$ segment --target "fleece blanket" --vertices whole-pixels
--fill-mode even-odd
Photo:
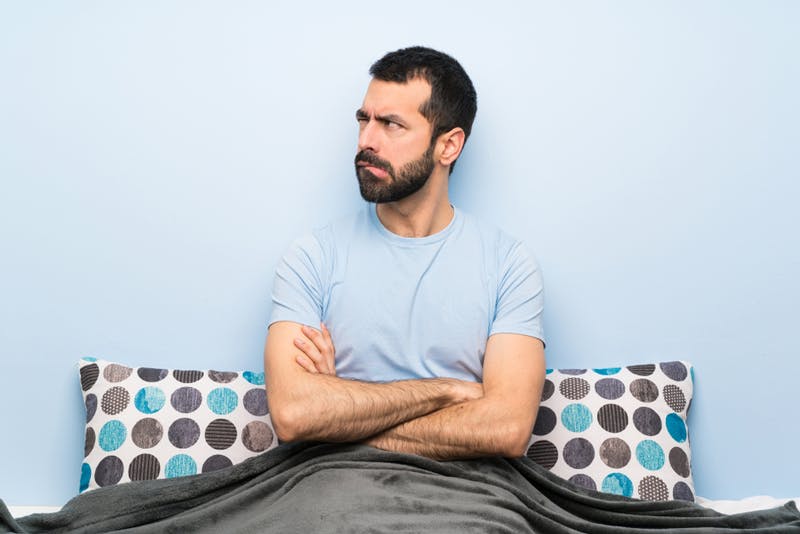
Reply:
[[[638,501],[586,490],[556,477],[527,458],[439,462],[417,456],[388,452],[361,445],[299,443],[285,445],[230,468],[190,477],[129,483],[87,492],[69,501],[59,513],[37,514],[14,520],[0,500],[0,532],[159,533],[179,532],[270,533],[290,534],[363,532],[395,534],[405,532],[446,533],[650,533],[655,532],[686,533],[800,533],[800,513],[793,503],[771,510],[726,516],[691,503]]]

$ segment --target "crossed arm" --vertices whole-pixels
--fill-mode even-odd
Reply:
[[[385,383],[374,383],[342,379],[335,376],[334,349],[330,336],[324,326],[319,331],[291,322],[277,322],[270,327],[265,350],[265,365],[271,417],[277,433],[282,440],[360,441],[382,449],[419,454],[438,459],[449,459],[496,455],[512,457],[524,454],[534,421],[544,379],[544,350],[540,340],[528,336],[512,334],[495,334],[489,338],[484,359],[484,383],[480,384],[447,378],[408,380]]]

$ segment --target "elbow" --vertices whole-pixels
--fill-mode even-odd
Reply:
[[[526,455],[531,436],[531,426],[525,424],[515,423],[511,423],[508,427],[502,446],[501,455],[508,458],[518,458]]]
[[[278,438],[282,442],[288,442],[299,441],[305,438],[303,428],[304,430],[303,420],[299,417],[298,411],[285,403],[281,403],[274,407],[270,406],[270,417],[273,427]]]

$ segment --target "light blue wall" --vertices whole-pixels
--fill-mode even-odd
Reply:
[[[691,423],[697,493],[714,498],[800,494],[798,442],[800,359],[796,304],[800,299],[799,179],[800,115],[800,4],[796,2],[460,2],[458,7],[427,1],[398,3],[142,2],[5,2],[0,5],[0,403],[0,497],[13,504],[62,503],[76,491],[82,454],[82,407],[74,362],[86,354],[145,366],[259,368],[274,264],[293,237],[359,205],[352,164],[356,134],[353,112],[361,104],[369,64],[385,51],[417,43],[443,48],[461,60],[479,89],[479,112],[473,135],[451,181],[456,204],[524,238],[537,253],[546,277],[550,366],[598,366],[681,358],[696,363],[697,388]]]

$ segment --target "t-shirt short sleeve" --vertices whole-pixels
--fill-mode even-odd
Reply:
[[[317,237],[312,234],[295,241],[280,261],[276,269],[272,295],[272,309],[269,325],[281,321],[290,321],[318,328],[323,313],[324,297],[324,274],[321,269],[324,264],[324,249]]]
[[[544,291],[541,271],[535,257],[519,242],[512,245],[500,262],[497,297],[494,319],[488,335],[499,333],[512,333],[528,335],[539,339],[545,342],[543,324]]]

